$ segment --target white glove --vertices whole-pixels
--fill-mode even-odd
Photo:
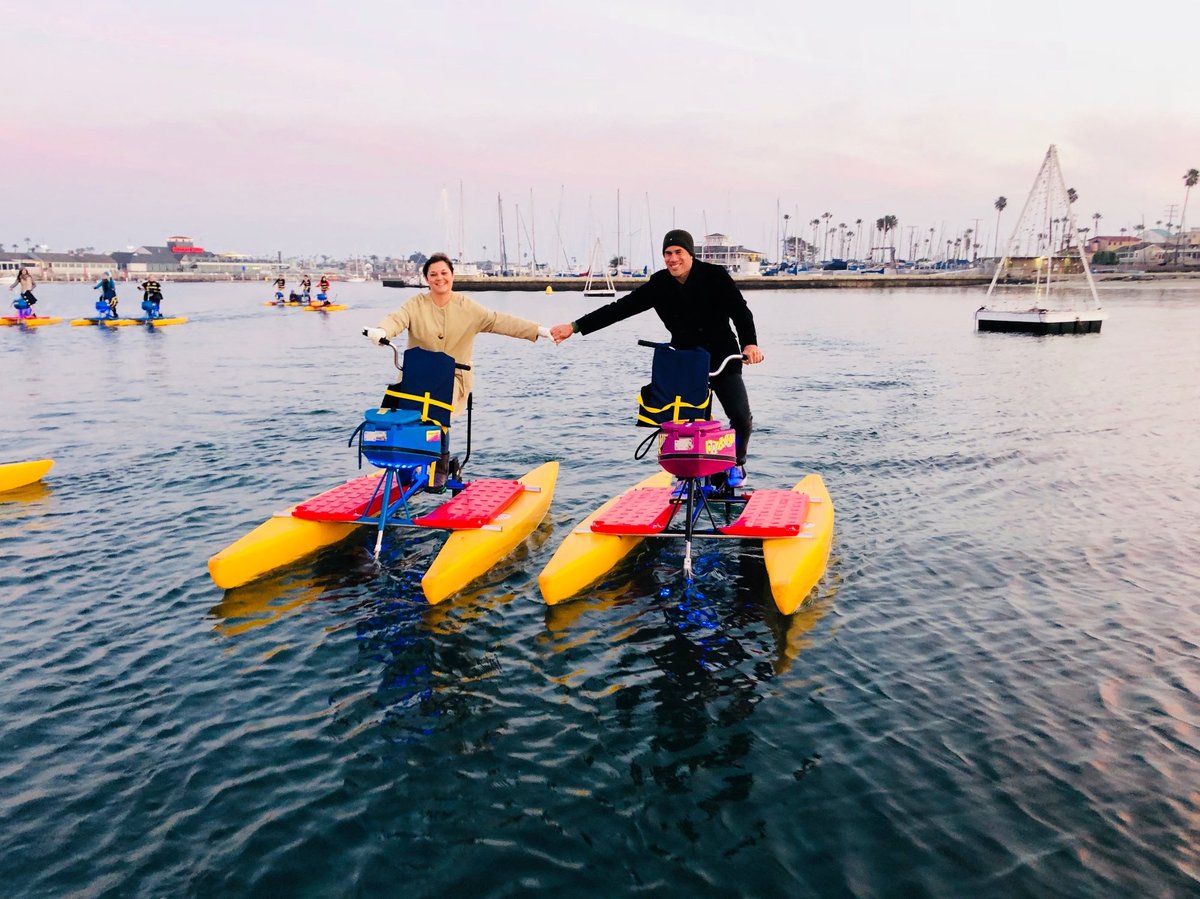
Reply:
[[[377,345],[381,345],[381,343],[387,336],[385,331],[380,328],[369,328],[365,330],[365,336]]]
[[[552,336],[549,328],[543,325],[539,325],[537,330],[538,336],[542,338],[551,339]]]

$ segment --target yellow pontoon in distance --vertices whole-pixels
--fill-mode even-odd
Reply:
[[[18,489],[40,480],[54,465],[54,461],[49,459],[41,460],[0,464],[0,492]]]

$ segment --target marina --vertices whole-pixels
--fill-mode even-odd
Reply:
[[[280,508],[362,474],[346,439],[395,370],[360,334],[405,297],[371,282],[338,286],[348,310],[327,317],[266,308],[262,284],[175,284],[165,302],[186,328],[10,328],[0,336],[0,375],[7,386],[0,436],[13,459],[55,460],[40,481],[0,494],[5,630],[0,647],[7,688],[0,696],[0,875],[12,895],[382,895],[404,881],[419,895],[732,890],[747,895],[864,895],[894,889],[921,895],[1189,895],[1195,884],[1196,653],[1200,494],[1194,462],[1200,415],[1190,403],[1200,331],[1200,285],[1183,280],[1096,284],[1109,319],[1103,333],[1051,337],[978,333],[971,322],[987,288],[751,292],[765,360],[745,375],[756,421],[747,470],[757,485],[787,487],[818,471],[838,513],[826,573],[790,616],[776,609],[761,541],[724,538],[697,547],[692,588],[681,583],[682,546],[646,539],[573,599],[548,604],[537,581],[558,547],[605,498],[654,474],[655,463],[635,460],[634,399],[646,376],[632,341],[660,337],[653,319],[626,322],[557,346],[479,337],[473,465],[512,479],[553,458],[561,465],[544,522],[467,590],[431,605],[420,584],[444,538],[428,532],[387,541],[377,563],[369,528],[234,590],[214,585],[206,560]],[[488,305],[543,323],[574,319],[599,301],[558,291],[492,293]],[[77,315],[94,299],[87,286],[61,283],[39,290],[39,308]]]

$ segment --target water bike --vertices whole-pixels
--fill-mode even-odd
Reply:
[[[158,309],[158,304],[149,299],[144,299],[140,306],[146,313],[145,317],[122,317],[117,314],[116,304],[101,299],[96,301],[95,307],[98,314],[95,316],[71,320],[70,325],[77,326],[119,327],[138,325],[145,325],[151,328],[187,323],[188,319],[184,316],[164,317]]]
[[[310,304],[310,295],[307,293],[298,293],[294,290],[290,291],[286,300],[281,292],[277,290],[274,301],[265,301],[264,305],[270,306],[291,307],[308,307]]]
[[[304,311],[313,311],[328,312],[341,311],[347,308],[346,304],[338,304],[329,300],[326,294],[322,292],[318,292],[316,296],[316,301],[307,305]]]
[[[539,576],[539,588],[548,605],[572,598],[611,569],[648,537],[683,539],[683,575],[692,581],[692,543],[698,539],[760,539],[775,604],[784,615],[793,613],[826,569],[832,541],[833,505],[820,475],[810,473],[792,488],[757,490],[729,486],[727,473],[735,461],[735,432],[711,418],[712,396],[708,381],[742,356],[729,356],[711,373],[707,351],[639,341],[655,350],[651,383],[640,391],[638,425],[656,428],[639,446],[635,458],[643,458],[657,438],[660,471],[609,500],[569,533]]]
[[[0,316],[0,325],[30,327],[53,324],[61,322],[63,318],[55,317],[38,316],[33,310],[32,305],[22,295],[11,302],[16,311],[16,315]]]
[[[467,445],[461,466],[449,454],[449,435],[456,368],[468,368],[446,354],[415,348],[405,350],[402,365],[397,349],[387,341],[402,379],[389,387],[379,408],[367,410],[347,445],[357,445],[359,468],[364,459],[382,472],[356,478],[283,511],[208,560],[208,569],[217,586],[235,588],[340,540],[364,524],[377,528],[373,555],[378,561],[386,527],[450,530],[451,534],[420,582],[429,603],[439,603],[485,573],[520,544],[544,518],[552,499],[559,463],[547,462],[516,480],[486,479],[462,481],[462,472],[470,456],[472,400],[468,396],[466,411]],[[424,512],[415,508],[421,499],[451,494]]]
[[[9,491],[17,489],[39,481],[50,469],[54,465],[54,461],[49,459],[9,463],[0,463],[0,492]]]

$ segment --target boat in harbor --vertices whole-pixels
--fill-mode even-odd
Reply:
[[[604,259],[601,241],[597,239],[592,254],[583,290],[584,297],[611,298],[616,296],[616,291],[612,275]],[[596,283],[598,279],[596,273],[598,269],[603,271],[603,283]]]
[[[1005,255],[997,266],[990,282],[984,305],[975,311],[976,331],[1025,333],[1038,335],[1098,333],[1107,316],[1101,308],[1092,273],[1081,242],[1076,240],[1077,231],[1072,210],[1073,199],[1064,182],[1055,145],[1050,145],[1015,226]],[[1078,278],[1069,286],[1068,275],[1084,275],[1087,287],[1086,295],[1078,288]],[[1009,287],[1009,281],[1017,281],[1021,286]]]

